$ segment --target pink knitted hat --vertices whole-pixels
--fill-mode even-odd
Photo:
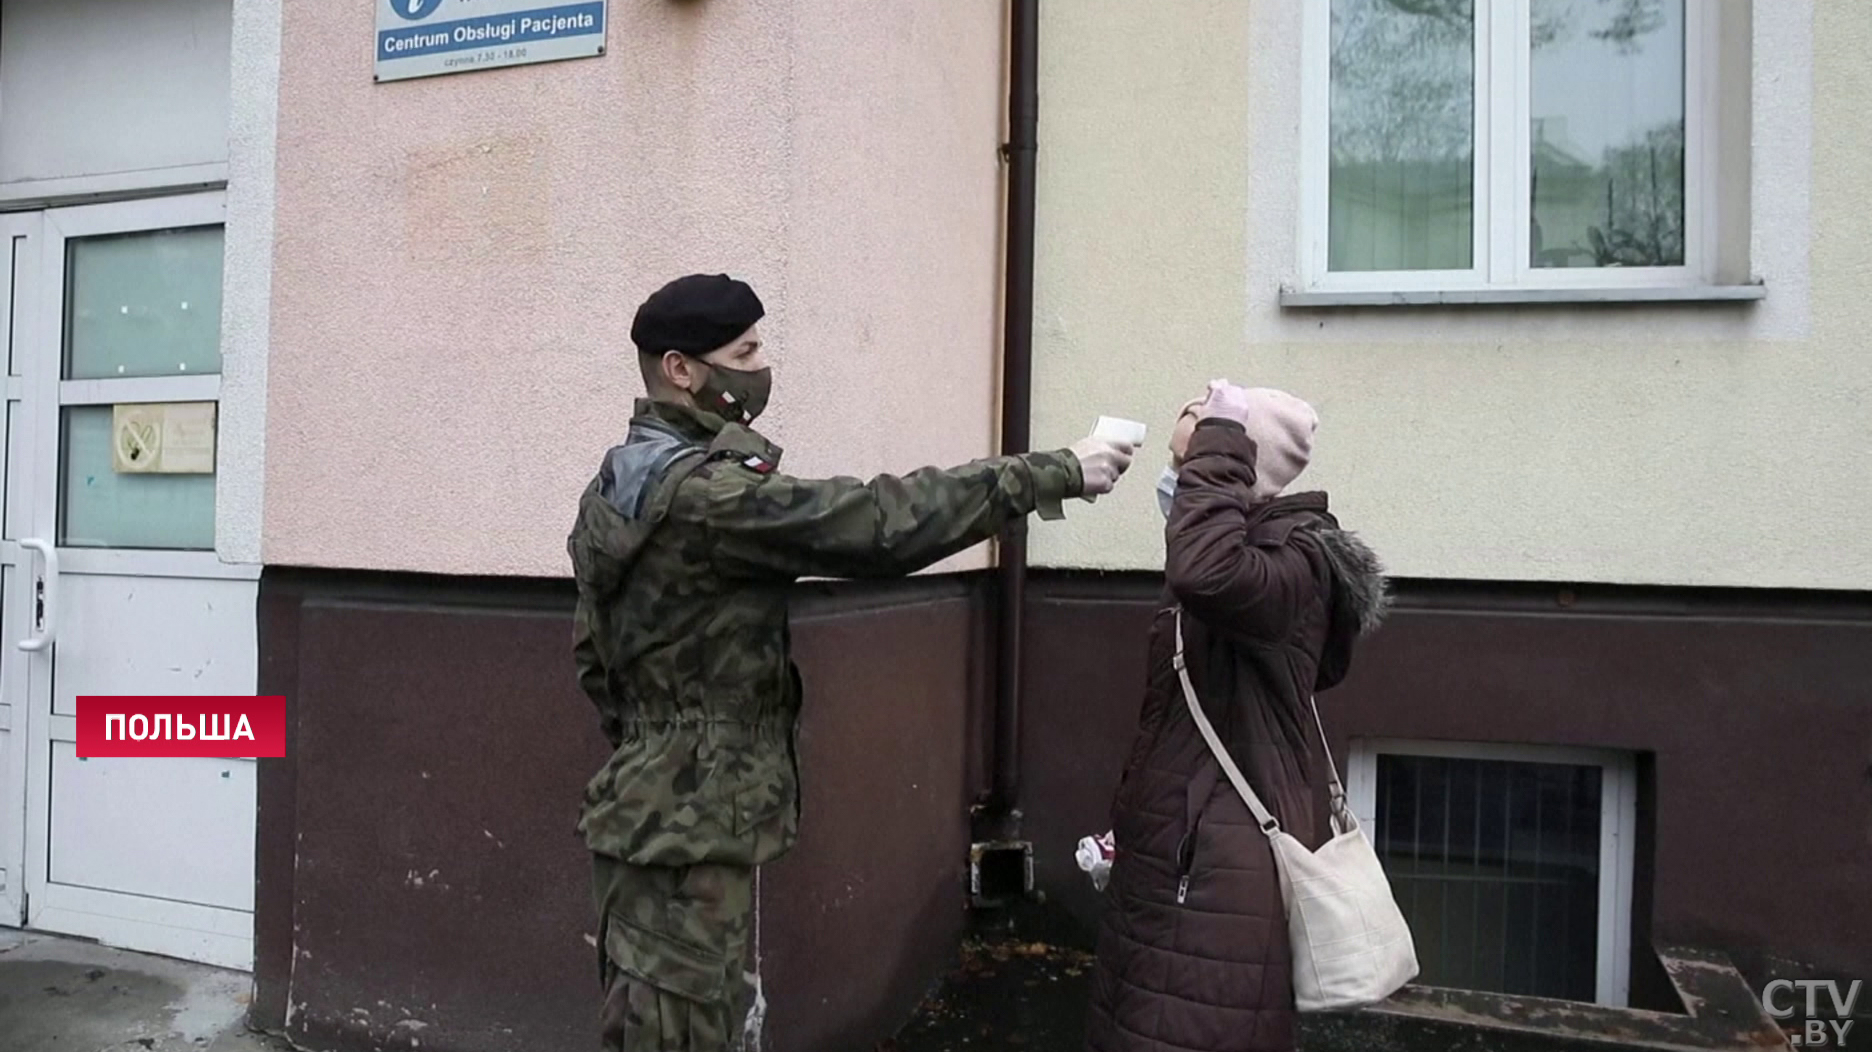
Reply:
[[[1257,481],[1252,494],[1255,501],[1264,501],[1279,495],[1304,471],[1310,460],[1313,437],[1319,422],[1317,412],[1306,402],[1286,392],[1269,388],[1249,388],[1247,392],[1250,407],[1245,425],[1247,433],[1257,446]]]

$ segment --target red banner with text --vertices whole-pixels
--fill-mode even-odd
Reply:
[[[276,758],[285,756],[286,716],[284,696],[79,696],[76,700],[76,754],[80,757],[157,757]]]

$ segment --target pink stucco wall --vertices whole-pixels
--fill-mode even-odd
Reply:
[[[378,85],[371,80],[371,2],[285,4],[278,127],[277,238],[269,361],[263,554],[266,563],[490,574],[565,574],[564,539],[579,493],[607,447],[620,437],[639,384],[627,333],[635,305],[661,282],[686,271],[728,271],[751,281],[770,307],[765,331],[777,355],[775,404],[761,424],[797,474],[867,474],[982,456],[993,450],[998,326],[1002,4],[976,0],[612,0],[607,54],[602,58]],[[980,548],[952,565],[982,564]]]

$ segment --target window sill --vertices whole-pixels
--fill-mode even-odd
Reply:
[[[1646,955],[1658,962],[1671,988],[1657,993],[1655,1007],[1622,1007],[1411,984],[1380,1004],[1354,1011],[1302,1015],[1307,1048],[1485,1048],[1650,1049],[1674,1052],[1788,1048],[1777,1022],[1768,1016],[1755,989],[1724,953],[1666,945]]]
[[[1415,307],[1460,305],[1627,304],[1664,303],[1744,303],[1765,299],[1767,292],[1764,284],[1710,285],[1671,287],[1592,287],[1532,289],[1473,289],[1401,292],[1387,291],[1302,291],[1282,287],[1278,302],[1283,309],[1306,309],[1348,307]]]

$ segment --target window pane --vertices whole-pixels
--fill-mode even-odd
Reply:
[[[1332,0],[1328,265],[1331,271],[1466,270],[1473,266],[1474,192],[1474,32],[1472,0]]]
[[[65,379],[142,377],[219,372],[223,231],[216,226],[81,239],[69,242]]]
[[[1532,129],[1532,266],[1541,267],[1682,266],[1685,260],[1685,55],[1684,0],[1533,0],[1531,99]]]
[[[211,474],[152,474],[115,472],[113,461],[113,408],[107,405],[62,408],[61,546],[209,550],[214,546],[215,476]]]
[[[1596,994],[1602,769],[1591,766],[1379,755],[1375,844],[1412,931],[1424,984],[1593,1002]]]

